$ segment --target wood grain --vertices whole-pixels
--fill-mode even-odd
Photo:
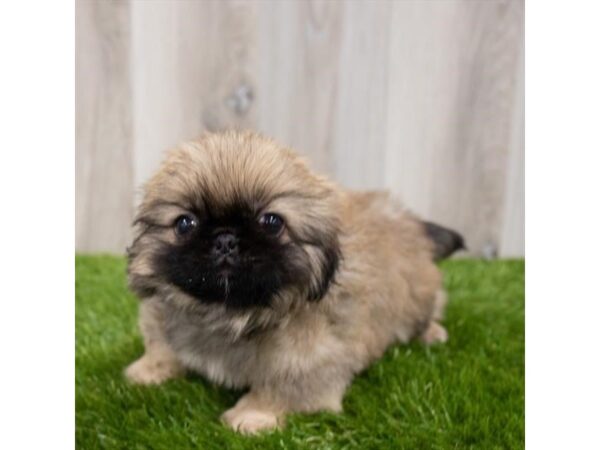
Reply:
[[[260,2],[257,27],[258,45],[256,73],[257,85],[256,99],[258,112],[257,129],[297,149],[308,157],[315,169],[334,174],[333,132],[336,117],[335,108],[338,91],[338,79],[344,2],[312,1],[308,2]]]
[[[314,167],[354,189],[389,188],[417,213],[464,232],[472,255],[520,256],[524,253],[523,144],[523,0],[336,1],[176,1],[88,2],[78,1],[77,67],[78,75],[77,249],[120,251],[127,239],[127,227],[136,199],[133,192],[156,169],[164,150],[203,131],[250,127],[265,132],[306,155]]]
[[[132,64],[133,72],[135,140],[134,146],[135,162],[135,183],[138,187],[157,167],[165,150],[184,140],[192,139],[205,130],[218,130],[230,128],[250,128],[254,127],[253,113],[254,82],[249,69],[256,48],[254,44],[254,4],[245,2],[222,1],[182,2],[155,1],[151,2],[133,2],[132,7],[132,37],[133,41]]]
[[[129,68],[130,37],[128,1],[112,2],[78,1],[76,5],[76,250],[81,251],[106,251],[123,253],[129,241],[129,232],[133,214],[133,208],[132,123],[130,75]]]
[[[506,169],[511,137],[519,50],[522,39],[522,3],[517,1],[455,2],[430,1],[426,2],[395,2],[393,19],[395,26],[392,34],[389,102],[386,186],[403,197],[406,203],[420,214],[460,230],[465,234],[471,252],[477,255],[494,255],[499,247],[506,179]]]
[[[386,116],[387,105],[390,100],[388,95],[389,61],[388,45],[392,26],[390,19],[393,2],[347,2],[343,17],[344,29],[340,61],[333,146],[336,178],[349,187],[359,189],[383,188],[383,174],[386,150],[385,142],[387,129]]]
[[[525,110],[524,49],[522,41],[519,51],[519,65],[516,71],[517,75],[516,86],[514,93],[511,137],[505,191],[502,226],[502,232],[500,242],[499,254],[508,257],[519,257],[524,256],[525,248],[525,181],[524,177],[525,167]]]

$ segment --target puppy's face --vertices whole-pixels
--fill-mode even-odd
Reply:
[[[199,141],[174,150],[146,187],[145,196],[136,219],[136,238],[130,250],[130,280],[132,288],[142,296],[151,295],[158,289],[174,289],[197,302],[222,304],[234,308],[264,307],[270,305],[275,296],[294,290],[300,298],[307,301],[320,299],[326,293],[334,275],[339,260],[337,209],[337,192],[334,186],[311,173],[297,156],[266,139],[251,133],[231,133],[223,135],[206,135]]]

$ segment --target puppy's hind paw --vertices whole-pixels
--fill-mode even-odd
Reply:
[[[448,333],[444,327],[435,321],[431,321],[426,330],[422,333],[420,337],[421,341],[427,345],[430,345],[438,343],[445,343],[448,339]]]

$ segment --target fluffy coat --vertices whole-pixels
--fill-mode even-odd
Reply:
[[[351,192],[310,171],[302,158],[271,140],[252,132],[207,134],[170,152],[158,172],[147,183],[136,220],[134,241],[129,251],[129,285],[141,297],[140,324],[146,353],[126,370],[127,377],[135,383],[158,383],[192,370],[216,383],[249,390],[234,407],[224,413],[222,421],[240,432],[252,433],[282,425],[286,412],[341,411],[343,394],[355,375],[381,356],[389,345],[419,337],[428,343],[445,340],[448,336],[440,324],[445,302],[441,275],[434,262],[435,246],[423,223],[384,192]],[[263,276],[262,270],[286,274],[278,277],[266,304],[243,304],[243,295],[235,304],[227,302],[228,289],[242,293],[241,283],[225,286],[223,302],[205,302],[170,281],[165,256],[184,246],[173,229],[173,222],[191,209],[201,216],[242,207],[252,212],[275,211],[285,218],[286,229],[272,244],[281,247],[282,267],[259,266],[256,277]],[[190,278],[190,285],[209,281]]]

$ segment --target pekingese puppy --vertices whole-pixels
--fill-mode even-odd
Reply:
[[[287,412],[341,411],[343,394],[355,375],[381,356],[390,344],[419,338],[426,343],[445,341],[448,335],[440,323],[445,302],[441,273],[433,262],[462,247],[460,234],[418,219],[382,192],[351,192],[310,171],[299,156],[271,140],[249,131],[206,135],[171,151],[158,171],[145,186],[144,195],[135,220],[134,240],[128,252],[130,288],[141,298],[140,323],[146,353],[126,369],[126,376],[133,382],[145,384],[159,383],[189,371],[197,372],[216,383],[235,388],[250,388],[234,406],[223,414],[222,420],[235,430],[250,434],[282,425]]]

